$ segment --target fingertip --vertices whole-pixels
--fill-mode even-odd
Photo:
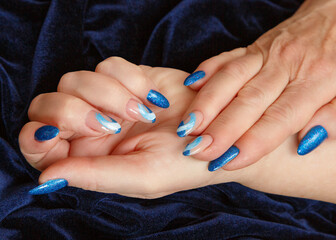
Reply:
[[[28,161],[36,161],[35,157],[40,158],[36,155],[45,154],[56,145],[59,140],[59,130],[55,127],[46,125],[42,123],[38,122],[27,122],[21,130],[19,137],[19,143],[21,152],[24,154]]]
[[[201,70],[198,70],[191,74],[185,79],[184,84],[186,86],[190,86],[194,89],[196,89],[199,85],[200,87],[200,82],[206,75],[205,71]],[[198,83],[198,85],[195,84]]]
[[[297,151],[298,154],[301,155],[305,155],[309,153],[315,149],[327,138],[328,138],[328,133],[326,129],[322,126],[321,125],[317,125],[317,126],[312,127],[302,139],[299,144]]]
[[[42,142],[50,140],[56,137],[59,133],[59,129],[56,127],[50,125],[46,125],[39,128],[35,131],[34,138],[37,141]]]

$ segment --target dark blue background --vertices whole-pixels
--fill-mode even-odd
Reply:
[[[139,200],[116,195],[91,192],[75,188],[69,188],[44,196],[29,196],[26,191],[36,186],[39,173],[28,165],[20,153],[17,141],[18,132],[27,120],[27,109],[32,98],[42,92],[55,91],[60,77],[66,72],[83,69],[92,70],[98,62],[112,55],[121,56],[132,62],[158,66],[169,66],[192,72],[200,62],[218,53],[250,44],[266,31],[293,14],[303,0],[186,0],[182,1],[154,0],[113,1],[101,0],[94,1],[66,0],[0,0],[0,91],[1,95],[0,182],[0,239],[186,239],[336,239],[336,208],[333,204],[261,193],[233,183],[214,186],[178,193],[157,200]]]

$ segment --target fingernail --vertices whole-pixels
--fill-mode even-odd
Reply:
[[[184,84],[186,86],[188,86],[203,78],[205,76],[205,72],[203,71],[198,71],[196,72],[195,72],[190,75],[185,79]]]
[[[309,131],[303,138],[300,142],[298,147],[297,152],[300,155],[304,155],[309,153],[319,146],[328,136],[327,130],[323,127],[319,125],[310,129]]]
[[[225,153],[218,158],[210,162],[209,167],[208,165],[208,170],[211,171],[215,171],[219,169],[232,160],[237,157],[239,153],[239,149],[235,146],[231,146]]]
[[[202,135],[204,136],[199,136],[186,146],[183,152],[184,157],[185,156],[188,156],[196,154],[202,151],[206,148],[211,144],[213,140],[211,136],[209,135]]]
[[[34,136],[35,140],[43,142],[54,138],[55,137],[59,134],[59,129],[56,127],[48,125],[41,127],[35,132]]]
[[[154,123],[156,120],[156,116],[148,107],[141,103],[140,103],[132,98],[127,104],[127,113],[133,118],[146,123]]]
[[[164,108],[168,108],[170,104],[169,103],[167,99],[160,93],[154,90],[150,90],[147,96],[147,100],[153,104],[159,107]]]
[[[91,128],[99,132],[111,134],[116,134],[120,132],[121,131],[121,127],[119,123],[112,118],[102,113],[99,113],[94,111],[90,111],[87,116],[86,120],[86,124]]]
[[[191,112],[188,117],[179,124],[177,131],[177,135],[180,137],[184,137],[191,133],[195,128],[197,128],[202,121],[203,119],[203,115],[201,112],[197,111],[193,112]]]
[[[34,195],[39,195],[53,192],[65,187],[68,185],[68,181],[65,179],[54,179],[46,182],[39,186],[34,188],[29,191],[29,194]]]

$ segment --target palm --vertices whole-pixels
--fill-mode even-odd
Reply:
[[[186,189],[195,188],[209,184],[210,179],[216,174],[208,173],[206,168],[207,163],[183,156],[182,153],[185,146],[190,140],[190,138],[179,138],[175,132],[183,114],[194,97],[195,92],[186,87],[182,83],[188,74],[182,71],[166,68],[154,68],[142,66],[144,73],[154,81],[162,92],[166,95],[169,100],[171,105],[169,109],[165,110],[157,108],[152,108],[157,116],[157,122],[154,124],[147,124],[139,122],[135,123],[125,121],[121,121],[122,131],[117,135],[106,135],[100,138],[84,137],[72,140],[69,157],[86,156],[125,155],[133,155],[137,156],[130,161],[124,160],[127,165],[127,172],[122,176],[125,181],[132,181],[132,190],[127,187],[127,192],[118,192],[124,195],[140,197],[148,196],[155,197]],[[104,187],[97,191],[110,192],[114,190]]]

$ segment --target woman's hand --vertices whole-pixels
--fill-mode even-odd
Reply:
[[[296,14],[262,36],[251,46],[218,55],[200,64],[195,73],[186,79],[185,84],[190,85],[192,89],[200,91],[182,119],[185,119],[178,128],[178,136],[203,134],[203,145],[196,151],[188,153],[199,159],[210,161],[216,159],[217,163],[208,170],[215,170],[229,162],[224,168],[228,170],[243,168],[255,162],[278,147],[285,139],[303,129],[316,111],[333,99],[336,95],[336,1],[332,0],[319,1],[313,0],[307,0],[301,7]]]
[[[51,179],[63,178],[67,180],[69,185],[102,192],[117,193],[128,196],[147,198],[157,197],[183,190],[190,189],[212,184],[216,175],[207,171],[207,163],[203,161],[196,161],[182,155],[184,146],[189,139],[178,138],[175,133],[175,127],[196,93],[182,85],[187,73],[177,70],[164,68],[138,67],[119,58],[112,58],[108,60],[111,64],[99,64],[97,69],[100,73],[83,71],[66,74],[61,80],[58,88],[59,92],[43,94],[34,99],[29,109],[29,116],[32,121],[24,126],[19,137],[21,151],[32,166],[42,171],[39,181],[43,183]],[[150,79],[170,100],[171,107],[165,110],[155,107],[151,107],[157,116],[155,123],[145,123],[130,119],[125,109],[130,98],[136,98],[126,89],[120,88],[119,84],[128,81],[135,91],[143,88],[141,79]],[[107,128],[113,124],[106,115],[117,120],[121,126],[121,132],[115,135],[113,130]],[[106,122],[106,126],[101,125],[95,116],[98,112],[103,116],[102,121]],[[65,181],[56,182],[57,188],[60,184],[64,186]],[[51,190],[43,188],[44,193]],[[34,189],[34,193],[42,193]]]
[[[330,134],[329,139],[317,150],[307,156],[301,157],[295,153],[296,143],[296,136],[292,136],[279,147],[256,164],[236,171],[223,171],[211,172],[207,171],[207,162],[183,156],[183,147],[192,137],[180,138],[175,135],[175,128],[180,118],[195,96],[195,92],[185,87],[181,84],[187,74],[178,70],[163,68],[153,68],[141,66],[141,73],[153,81],[158,87],[171,101],[171,107],[167,110],[153,109],[157,115],[157,120],[155,124],[148,124],[140,122],[121,121],[122,131],[116,135],[105,134],[98,136],[93,136],[82,134],[69,135],[68,130],[73,126],[67,121],[63,121],[69,114],[77,119],[81,112],[72,113],[66,110],[67,104],[58,108],[53,107],[54,102],[49,101],[56,117],[60,111],[63,116],[57,117],[60,121],[52,122],[46,121],[26,123],[19,136],[20,146],[30,165],[42,171],[39,182],[44,183],[52,179],[66,179],[70,186],[80,187],[89,190],[111,193],[117,193],[128,196],[143,198],[155,198],[179,191],[208,185],[234,181],[262,191],[292,196],[312,198],[336,203],[335,179],[336,173],[336,164],[334,157],[336,153],[335,142],[329,140],[336,139],[336,101],[328,105],[317,113],[306,127],[321,124],[325,126]],[[34,135],[37,129],[46,124],[54,124],[60,129],[60,133],[52,139],[41,142],[34,139]],[[63,180],[56,181],[52,184],[42,185],[34,193],[44,193],[56,190],[65,185]],[[36,106],[37,116],[47,109]],[[71,74],[74,79],[79,76],[83,77],[83,71]],[[84,83],[78,86],[91,92]],[[122,62],[132,69],[136,66],[126,62]],[[113,96],[106,101],[106,107],[113,100]],[[300,134],[300,138],[309,130],[305,128]],[[77,99],[71,109],[76,110]],[[93,77],[98,81],[99,74]],[[118,80],[122,81],[124,77],[120,76]],[[78,121],[78,126],[85,123]]]

